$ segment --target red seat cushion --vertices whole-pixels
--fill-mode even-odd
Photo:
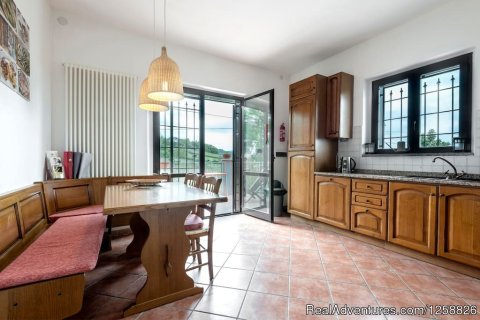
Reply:
[[[50,216],[49,215],[50,222],[54,222],[60,218],[84,215],[100,213],[103,213],[103,205],[92,205],[90,206],[74,209],[69,210],[56,213]]]
[[[198,216],[194,214],[189,214],[186,219],[184,226],[184,230],[187,231],[197,230],[202,228],[203,226],[203,220]]]
[[[106,217],[101,214],[86,215],[66,218],[62,218],[53,224],[18,257],[2,271],[0,273],[0,289],[77,274],[93,270],[96,265],[103,236],[106,221]]]

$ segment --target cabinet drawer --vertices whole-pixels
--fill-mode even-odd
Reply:
[[[355,232],[363,234],[374,237],[379,239],[386,240],[387,232],[386,233],[387,223],[386,219],[387,215],[387,212],[383,210],[379,210],[365,207],[361,206],[356,206],[352,205],[351,210],[351,230]]]
[[[301,81],[291,84],[289,90],[290,88],[290,100],[298,99],[306,96],[315,94],[317,89],[317,78],[316,76],[312,76]]]
[[[353,192],[352,195],[352,205],[358,205],[372,208],[376,209],[385,210],[387,209],[387,196],[378,195],[362,193]]]
[[[370,180],[365,180],[353,179],[352,182],[352,191],[356,192],[360,192],[372,194],[386,195],[388,191],[388,183],[384,181]]]

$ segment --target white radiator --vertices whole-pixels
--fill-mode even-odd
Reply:
[[[69,64],[65,64],[65,102],[66,108],[65,112],[66,130],[66,150],[92,153],[92,162],[91,173],[93,177],[133,175],[134,169],[134,159],[135,142],[134,138],[136,95],[137,80],[135,76],[120,74]]]

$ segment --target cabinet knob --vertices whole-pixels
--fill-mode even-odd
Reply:
[[[436,194],[434,193],[430,193],[430,196],[436,196]]]
[[[369,185],[366,186],[367,189],[371,189],[372,187]]]
[[[446,195],[444,194],[439,194],[439,197],[444,197]]]
[[[369,201],[368,199],[364,202],[369,203],[370,203],[370,199]]]
[[[330,178],[329,181],[333,181],[333,178]]]

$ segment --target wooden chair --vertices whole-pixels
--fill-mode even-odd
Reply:
[[[208,225],[203,225],[198,228],[199,229],[186,231],[186,234],[192,245],[189,255],[196,257],[198,262],[193,266],[188,267],[185,271],[188,271],[199,268],[208,264],[210,280],[213,280],[213,270],[212,249],[214,225],[216,207],[216,203],[198,206],[198,210],[194,214],[198,216],[204,222],[205,212],[209,211],[209,220]],[[214,177],[204,177],[201,181],[200,188],[218,194],[221,186],[222,179],[217,179]],[[207,249],[200,242],[201,237],[207,237]],[[202,261],[201,254],[207,252],[208,257],[208,261],[204,263]],[[193,263],[195,263],[195,258]]]
[[[196,187],[200,187],[203,176],[198,174],[192,173],[188,173],[185,175],[184,182],[185,184],[191,186]]]

